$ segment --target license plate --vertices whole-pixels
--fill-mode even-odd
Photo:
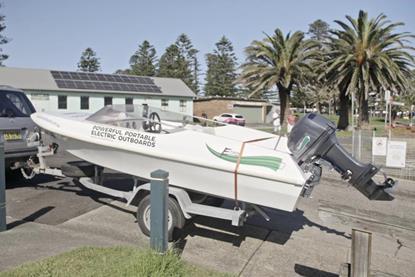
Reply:
[[[6,131],[8,132],[4,132],[4,137],[5,141],[21,140],[22,138],[22,136],[20,132],[18,131]]]

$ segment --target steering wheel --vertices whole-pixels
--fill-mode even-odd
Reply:
[[[146,131],[155,133],[159,133],[162,131],[161,122],[160,116],[155,112],[151,112],[149,116],[149,120],[143,122],[143,129]]]

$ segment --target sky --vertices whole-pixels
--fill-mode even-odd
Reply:
[[[67,70],[76,70],[82,51],[89,46],[96,51],[101,63],[101,72],[112,73],[118,69],[129,68],[128,60],[144,39],[154,45],[159,58],[166,48],[175,41],[179,34],[184,33],[188,35],[196,49],[200,50],[198,58],[202,65],[202,71],[206,70],[205,55],[213,50],[217,41],[224,35],[230,39],[233,44],[239,64],[243,62],[245,57],[243,50],[254,40],[261,40],[264,36],[264,32],[270,34],[278,27],[285,32],[301,30],[306,32],[310,23],[317,19],[321,19],[329,23],[332,28],[336,27],[334,20],[345,20],[345,15],[357,16],[360,9],[367,11],[372,18],[383,12],[392,21],[406,23],[399,31],[415,32],[415,2],[407,0],[383,0],[373,1],[365,0],[330,1],[316,0],[310,1],[292,0],[284,1],[272,0],[268,1],[222,0],[164,0],[117,0],[0,0],[2,6],[0,13],[6,16],[5,22],[7,27],[4,34],[12,40],[7,44],[2,46],[4,53],[11,56],[5,62],[5,66],[16,67]]]

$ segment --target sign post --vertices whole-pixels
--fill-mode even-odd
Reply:
[[[352,237],[351,270],[351,277],[366,277],[370,276],[371,255],[372,235],[371,233],[363,230],[352,229]]]
[[[151,173],[151,178],[150,205],[150,247],[154,250],[160,253],[164,253],[167,251],[168,243],[168,183],[169,183],[168,179],[169,173],[165,171],[159,169]]]
[[[389,112],[388,110],[390,99],[390,92],[391,91],[387,90],[385,92],[385,98],[384,96],[385,104],[385,118],[384,122],[385,128],[384,128],[386,131],[387,125],[388,116]]]
[[[4,139],[3,134],[0,130],[0,232],[5,230],[7,229],[6,220],[6,206],[5,189],[6,185],[5,178],[5,164],[4,143]]]

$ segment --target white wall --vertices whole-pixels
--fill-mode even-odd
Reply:
[[[161,99],[169,99],[168,107],[168,111],[183,113],[193,115],[193,101],[189,98],[185,98],[166,96],[160,97],[162,96],[124,95],[117,95],[115,96],[108,94],[95,93],[83,94],[72,92],[65,93],[50,91],[25,91],[37,111],[50,111],[54,112],[58,111],[67,112],[85,112],[92,113],[104,107],[104,97],[107,96],[113,97],[113,104],[125,104],[125,98],[129,97],[133,97],[133,104],[147,104],[153,107],[161,108]],[[67,109],[58,109],[58,95],[67,95]],[[80,96],[89,96],[89,110],[80,110]],[[180,107],[180,100],[186,100],[186,108],[183,112]]]

